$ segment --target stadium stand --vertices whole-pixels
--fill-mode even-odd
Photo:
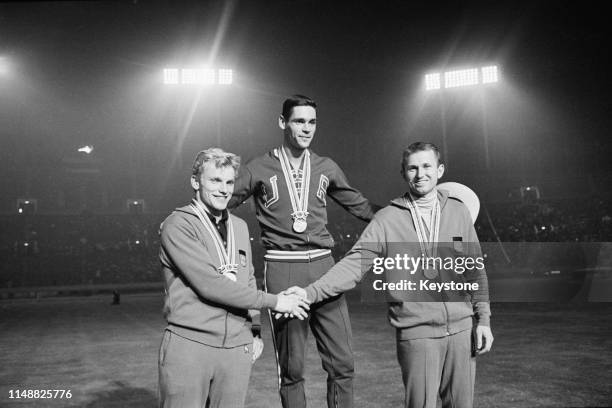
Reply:
[[[48,292],[111,291],[123,285],[123,289],[136,288],[161,288],[158,258],[158,229],[166,214],[137,214],[97,215],[84,213],[79,215],[0,215],[0,255],[3,261],[0,265],[0,296],[5,297],[21,292],[28,296],[37,296]],[[522,242],[612,242],[612,204],[602,199],[580,201],[573,199],[553,200],[540,200],[535,203],[516,202],[484,203],[476,226],[481,242],[517,243]],[[341,258],[355,242],[365,225],[341,211],[329,218],[336,221],[327,226],[337,242],[333,252],[336,259]],[[254,258],[257,274],[261,276],[261,249],[258,243],[258,228],[249,220],[253,241]],[[520,246],[505,245],[506,251],[523,251]],[[530,262],[525,256],[512,258]]]

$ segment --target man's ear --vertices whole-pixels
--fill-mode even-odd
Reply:
[[[194,190],[199,190],[200,188],[200,184],[198,180],[197,180],[195,175],[192,175],[190,179],[190,181],[191,185]]]
[[[442,178],[443,174],[444,174],[445,168],[444,164],[439,164],[437,171],[438,171],[438,179]]]
[[[280,115],[278,120],[278,124],[281,129],[284,130],[285,130],[286,126],[286,122],[284,117],[282,116],[284,115]]]

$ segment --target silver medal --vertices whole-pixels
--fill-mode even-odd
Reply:
[[[237,271],[237,265],[233,264],[225,264],[218,268],[220,273],[221,274],[225,277],[235,282],[237,281],[236,273]]]
[[[235,282],[237,281],[237,278],[235,273],[233,272],[227,272],[223,274],[225,277]]]

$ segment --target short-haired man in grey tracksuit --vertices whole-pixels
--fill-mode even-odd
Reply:
[[[306,315],[307,304],[295,295],[274,295],[257,290],[251,258],[251,248],[247,225],[243,220],[228,213],[226,206],[232,194],[240,157],[217,148],[212,148],[197,153],[190,182],[195,196],[189,205],[177,209],[162,223],[160,258],[165,284],[164,314],[168,323],[159,352],[159,405],[164,408],[181,407],[239,408],[244,405],[252,364],[262,352],[263,343],[259,337],[253,337],[249,309],[270,308],[291,314],[302,320]]]
[[[472,408],[475,376],[475,356],[489,351],[494,340],[489,325],[490,313],[487,279],[483,262],[477,269],[472,261],[470,270],[457,272],[433,267],[421,268],[403,276],[414,280],[413,290],[394,290],[390,292],[389,321],[397,329],[397,354],[405,388],[405,407],[435,408],[439,396],[444,407]],[[408,185],[408,192],[377,213],[348,255],[315,282],[303,289],[294,287],[289,290],[307,298],[313,304],[353,288],[380,259],[390,260],[390,265],[403,252],[414,260],[441,253],[452,254],[449,263],[461,261],[464,266],[467,258],[482,261],[480,247],[469,211],[464,203],[448,195],[446,191],[436,189],[438,181],[445,171],[437,147],[429,143],[418,142],[409,146],[403,153],[402,174]],[[449,290],[432,296],[428,290],[451,281],[464,286],[469,283],[476,291]],[[396,270],[384,276],[392,276]],[[473,319],[476,323],[473,331]]]

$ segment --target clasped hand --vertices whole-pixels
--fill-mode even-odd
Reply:
[[[303,320],[307,317],[310,303],[307,298],[306,291],[302,288],[295,286],[293,286],[281,292],[277,295],[278,298],[276,307],[274,309],[277,313],[274,314],[276,320],[282,317],[289,318],[298,318],[299,320]]]

